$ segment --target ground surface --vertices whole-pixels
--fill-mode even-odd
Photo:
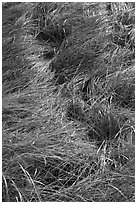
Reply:
[[[42,3],[3,3],[3,12],[2,16],[3,58],[3,96],[2,100],[3,116],[3,149],[2,153],[3,163],[3,202],[46,201],[116,202],[135,201],[134,171],[135,165],[134,161],[135,155],[134,151],[135,141],[134,121],[135,105],[135,76],[134,72],[135,64],[135,3],[66,3]]]

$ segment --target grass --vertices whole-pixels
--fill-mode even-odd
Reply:
[[[44,202],[48,201],[97,202],[135,202],[135,177],[134,173],[135,163],[135,122],[134,118],[135,108],[135,37],[135,3],[111,3],[75,2],[71,3],[51,2],[40,3],[3,3],[3,76],[2,121],[3,136],[2,165],[3,172],[2,177],[2,194],[3,202]]]

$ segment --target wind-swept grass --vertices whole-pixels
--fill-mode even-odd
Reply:
[[[135,201],[134,171],[135,165],[134,160],[135,132],[134,128],[135,96],[135,41],[135,3],[124,3],[62,2],[43,2],[39,3],[3,3],[3,97],[2,101],[3,115],[3,176],[3,202],[34,202],[58,201],[87,202],[131,202]]]

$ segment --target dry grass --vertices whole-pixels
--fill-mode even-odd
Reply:
[[[44,202],[48,201],[97,202],[133,202],[135,198],[134,192],[135,188],[134,183],[135,154],[134,150],[135,142],[135,129],[134,125],[135,99],[135,41],[135,7],[134,3],[59,3],[52,2],[48,3],[3,3],[3,102],[3,152],[3,202],[18,202]]]

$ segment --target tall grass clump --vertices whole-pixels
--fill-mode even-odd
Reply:
[[[135,106],[135,4],[131,2],[102,3],[84,2],[61,2],[13,3],[2,3],[3,12],[2,21],[3,58],[2,79],[3,83],[2,114],[2,171],[2,198],[4,202],[44,202],[48,201],[100,202],[135,202],[135,178],[134,174],[135,162],[135,122],[134,118]]]

